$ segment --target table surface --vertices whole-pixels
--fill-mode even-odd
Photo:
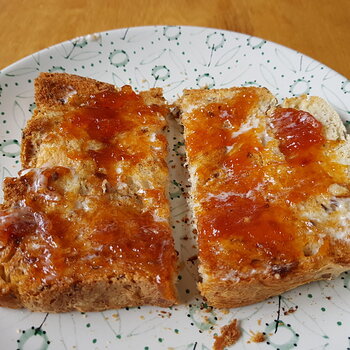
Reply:
[[[0,0],[1,9],[0,14],[1,29],[0,34],[0,69],[5,67],[28,55],[51,45],[79,36],[101,31],[132,26],[153,25],[159,24],[204,26],[230,30],[256,36],[279,43],[306,54],[330,67],[348,78],[350,77],[350,0],[182,0],[103,0],[99,1],[89,0]]]

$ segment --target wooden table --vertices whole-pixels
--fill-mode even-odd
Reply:
[[[261,37],[284,45],[304,53],[320,61],[349,78],[350,74],[350,0],[205,0],[48,0],[0,0],[0,21],[1,25],[0,38],[0,69],[1,69],[27,55],[59,42],[90,33],[123,27],[160,24],[205,26],[231,30]]]

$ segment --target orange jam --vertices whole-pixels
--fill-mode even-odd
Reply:
[[[158,114],[165,116],[169,110],[166,107],[154,105],[146,105],[141,96],[135,93],[130,86],[124,86],[120,91],[110,92],[102,92],[91,96],[86,102],[81,104],[74,112],[68,113],[60,129],[65,138],[77,139],[84,143],[80,152],[69,152],[69,156],[73,159],[81,159],[85,160],[92,159],[96,164],[97,168],[102,169],[110,181],[115,184],[116,180],[116,162],[126,160],[136,164],[147,155],[148,150],[145,132],[142,128],[148,129],[156,127],[160,130],[164,123],[159,120]],[[131,133],[133,138],[139,138],[139,143],[136,150],[128,147],[128,142],[121,142],[119,136],[126,133]],[[93,141],[98,142],[98,149],[89,149],[89,144]]]
[[[256,101],[256,95],[252,92],[246,94],[242,93],[235,97],[230,101],[224,104],[217,103],[213,103],[198,111],[193,116],[192,126],[197,130],[192,134],[187,143],[187,150],[189,154],[193,156],[204,149],[208,152],[208,153],[229,145],[233,143],[230,140],[230,133],[229,126],[234,129],[242,124],[246,119],[249,111]],[[229,127],[225,128],[225,123]],[[200,126],[206,126],[201,129]]]
[[[270,119],[264,116],[258,116],[260,122],[253,127],[244,128],[253,109],[259,102],[253,91],[245,89],[234,98],[223,103],[214,103],[194,111],[184,122],[186,130],[186,141],[190,163],[196,167],[197,185],[195,197],[200,204],[195,210],[197,218],[199,232],[198,239],[201,261],[206,268],[224,274],[232,270],[249,273],[253,268],[266,268],[265,261],[274,271],[280,271],[282,266],[295,267],[299,258],[303,254],[305,245],[314,238],[306,233],[312,231],[318,235],[317,228],[304,218],[297,208],[298,204],[312,196],[326,194],[329,186],[344,177],[346,167],[332,162],[331,158],[324,155],[324,148],[331,145],[332,141],[326,141],[322,125],[309,113],[292,109],[277,108]],[[264,131],[275,137],[266,143],[260,135]],[[238,132],[241,127],[244,131]]]
[[[2,247],[11,243],[22,248],[25,253],[25,261],[30,263],[32,271],[30,275],[33,279],[48,282],[56,278],[69,278],[73,276],[77,280],[83,280],[85,276],[104,274],[113,276],[116,267],[120,274],[131,272],[137,272],[150,278],[163,285],[166,293],[174,270],[175,258],[170,230],[167,222],[156,222],[151,212],[143,212],[133,206],[119,206],[112,203],[106,198],[92,198],[94,205],[88,212],[77,208],[66,217],[64,211],[71,203],[63,197],[52,211],[45,201],[41,201],[40,196],[36,193],[30,191],[23,197],[27,206],[7,211],[0,212],[2,221],[0,225],[0,242]],[[26,174],[27,181],[32,184],[31,178],[32,174]]]
[[[279,148],[286,158],[287,162],[294,162],[303,165],[313,161],[319,152],[320,147],[325,143],[325,138],[323,134],[323,125],[314,118],[310,113],[289,108],[277,108],[274,113],[272,122],[276,132],[276,136],[280,142]]]
[[[0,210],[0,247],[3,247],[13,242],[17,245],[22,241],[23,237],[28,234],[28,232],[35,231],[36,224],[33,218],[33,211],[29,208],[22,209],[18,209],[15,215],[11,210]]]

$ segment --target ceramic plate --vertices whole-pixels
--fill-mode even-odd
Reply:
[[[21,131],[35,106],[33,102],[33,81],[40,71],[72,73],[119,85],[130,84],[138,91],[156,87],[163,87],[165,96],[172,101],[185,88],[222,88],[234,86],[265,86],[279,98],[304,94],[318,95],[328,100],[339,113],[346,124],[350,118],[350,82],[336,72],[304,55],[262,39],[228,31],[194,27],[159,26],[121,29],[82,37],[56,45],[27,57],[0,72],[0,182],[6,176],[15,176],[20,168],[19,159]],[[20,310],[0,309],[0,349],[73,349],[137,349],[144,350],[167,349],[211,349],[215,334],[220,334],[220,328],[236,317],[240,320],[242,336],[234,348],[241,349],[350,349],[350,274],[345,273],[334,281],[313,283],[255,305],[229,310],[211,309],[198,295],[195,287],[196,271],[195,252],[189,224],[190,219],[183,195],[187,185],[181,164],[184,160],[183,144],[179,127],[173,124],[168,134],[171,153],[171,201],[177,248],[180,253],[180,272],[178,278],[178,285],[183,304],[172,308],[142,307],[94,313],[41,314]],[[265,334],[265,340],[260,343],[252,342],[252,333],[261,332]]]

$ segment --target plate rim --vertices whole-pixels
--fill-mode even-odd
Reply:
[[[331,71],[335,73],[340,77],[348,81],[349,79],[339,72],[320,61],[302,52],[289,47],[283,44],[278,43],[274,41],[269,40],[262,37],[248,34],[227,29],[222,29],[214,27],[197,26],[185,25],[167,25],[157,25],[135,26],[116,28],[111,29],[102,31],[93,32],[83,35],[74,37],[54,44],[37,51],[35,51],[16,61],[7,66],[0,70],[0,81],[2,77],[1,76],[11,69],[15,66],[23,63],[34,55],[42,53],[48,50],[54,49],[60,45],[69,44],[67,43],[72,42],[81,38],[85,38],[89,36],[97,35],[101,35],[107,33],[113,33],[124,30],[135,29],[149,29],[154,28],[177,27],[189,29],[191,28],[198,29],[217,31],[233,34],[241,36],[263,40],[269,43],[282,48],[288,51],[289,50],[294,53],[300,53],[305,57],[327,68]]]

